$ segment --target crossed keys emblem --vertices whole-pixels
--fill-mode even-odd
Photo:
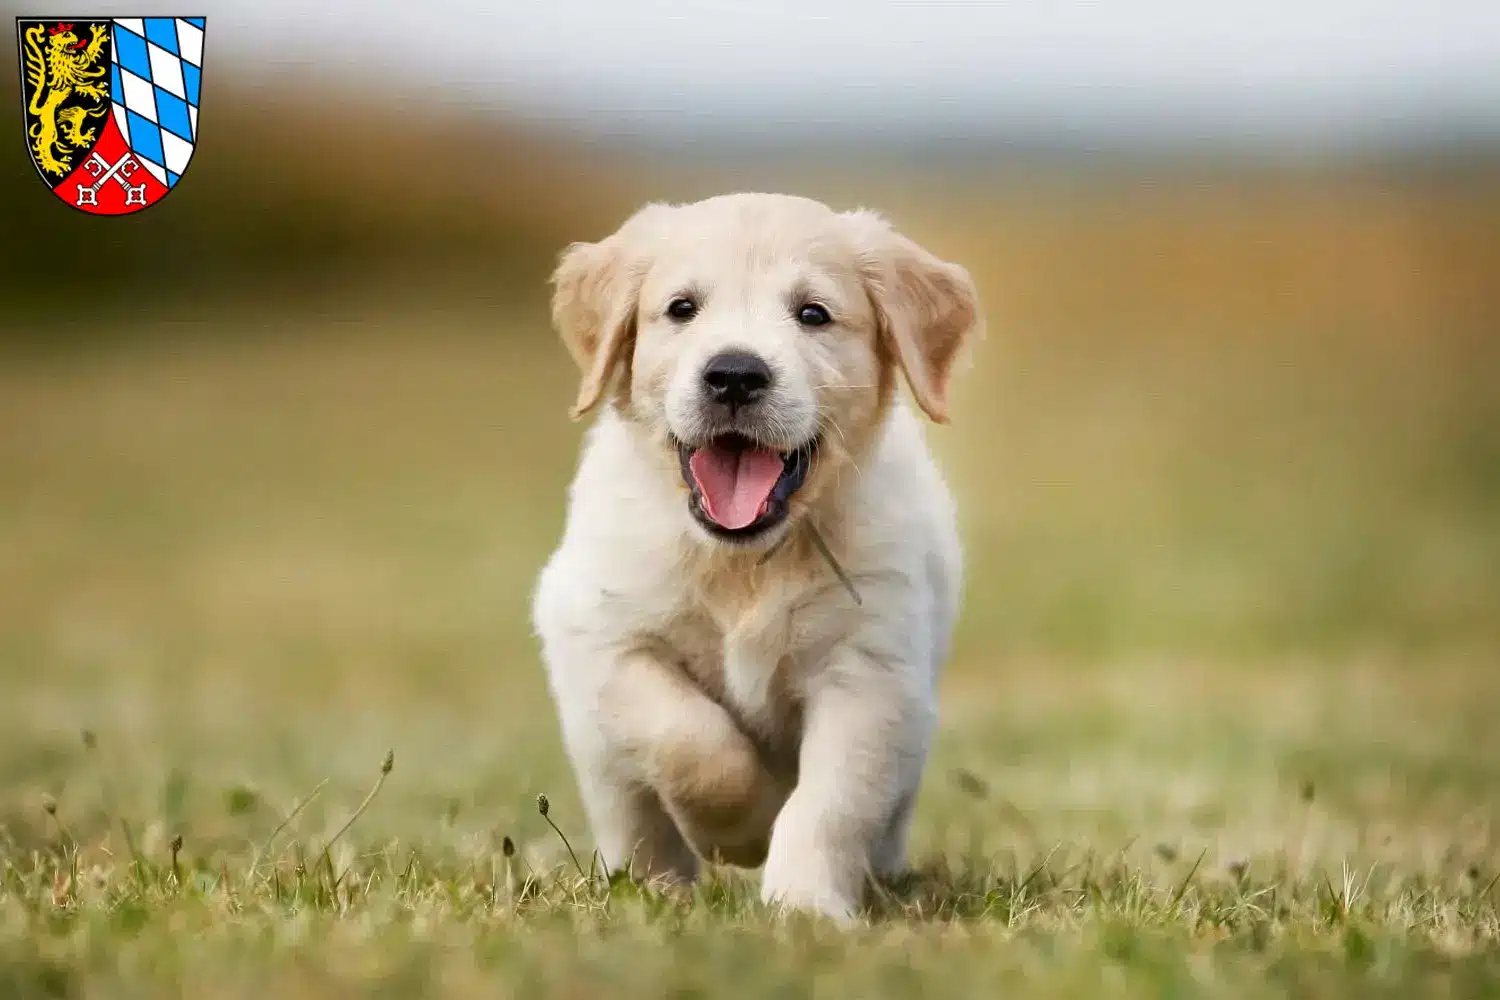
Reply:
[[[142,164],[128,151],[112,165],[97,152],[93,152],[83,166],[97,179],[90,187],[78,183],[77,205],[97,205],[97,193],[106,182],[112,179],[125,190],[125,206],[147,204],[145,197],[148,184],[131,185],[128,180]]]

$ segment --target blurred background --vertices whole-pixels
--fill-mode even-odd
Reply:
[[[959,495],[972,575],[947,697],[956,706],[939,770],[1055,755],[1055,773],[1161,735],[1161,717],[1177,717],[1183,746],[1215,748],[1241,710],[1240,732],[1292,732],[1224,744],[1275,781],[1330,760],[1360,769],[1389,733],[1344,740],[1375,696],[1393,717],[1429,705],[1420,745],[1464,744],[1468,770],[1443,772],[1413,749],[1414,787],[1500,788],[1492,726],[1500,648],[1500,8],[1487,2],[967,3],[637,3],[570,0],[489,10],[465,0],[422,3],[201,3],[208,22],[201,142],[179,191],[141,216],[100,220],[66,210],[39,184],[20,137],[16,74],[0,73],[9,140],[0,150],[0,821],[20,840],[43,835],[37,795],[58,794],[84,829],[94,802],[78,731],[94,731],[122,796],[160,831],[191,822],[198,843],[275,823],[262,798],[284,806],[324,775],[356,788],[394,745],[408,808],[371,815],[374,828],[425,837],[522,825],[529,794],[546,789],[581,830],[527,621],[529,588],[558,534],[580,429],[565,418],[576,374],[548,326],[546,278],[562,246],[607,235],[644,199],[685,200],[732,189],[782,190],[884,211],[907,233],[976,275],[991,329],[959,387],[954,423],[931,434]],[[1060,743],[1026,744],[1028,704]],[[918,843],[941,847],[937,800]],[[1440,675],[1451,697],[1429,704],[1416,696]]]

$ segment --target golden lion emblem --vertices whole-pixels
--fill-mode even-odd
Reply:
[[[25,77],[30,91],[29,113],[36,118],[27,131],[37,164],[44,172],[61,176],[71,168],[74,152],[88,148],[95,138],[96,129],[83,127],[86,121],[108,113],[108,91],[102,80],[109,68],[98,64],[110,30],[108,25],[90,25],[91,39],[86,43],[74,32],[71,24],[58,24],[50,30],[40,23],[24,30]]]

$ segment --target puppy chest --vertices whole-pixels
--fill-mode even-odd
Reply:
[[[693,628],[685,629],[677,646],[681,667],[702,690],[735,718],[746,732],[764,743],[777,743],[794,738],[799,728],[800,711],[791,675],[793,665],[784,642],[767,642],[763,635],[747,635],[740,631],[725,632],[703,618]]]

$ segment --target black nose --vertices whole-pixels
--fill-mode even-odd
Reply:
[[[704,370],[703,379],[709,399],[713,402],[733,406],[743,405],[755,402],[765,393],[772,380],[772,373],[764,361],[754,355],[743,352],[726,352],[715,356],[709,361]]]

